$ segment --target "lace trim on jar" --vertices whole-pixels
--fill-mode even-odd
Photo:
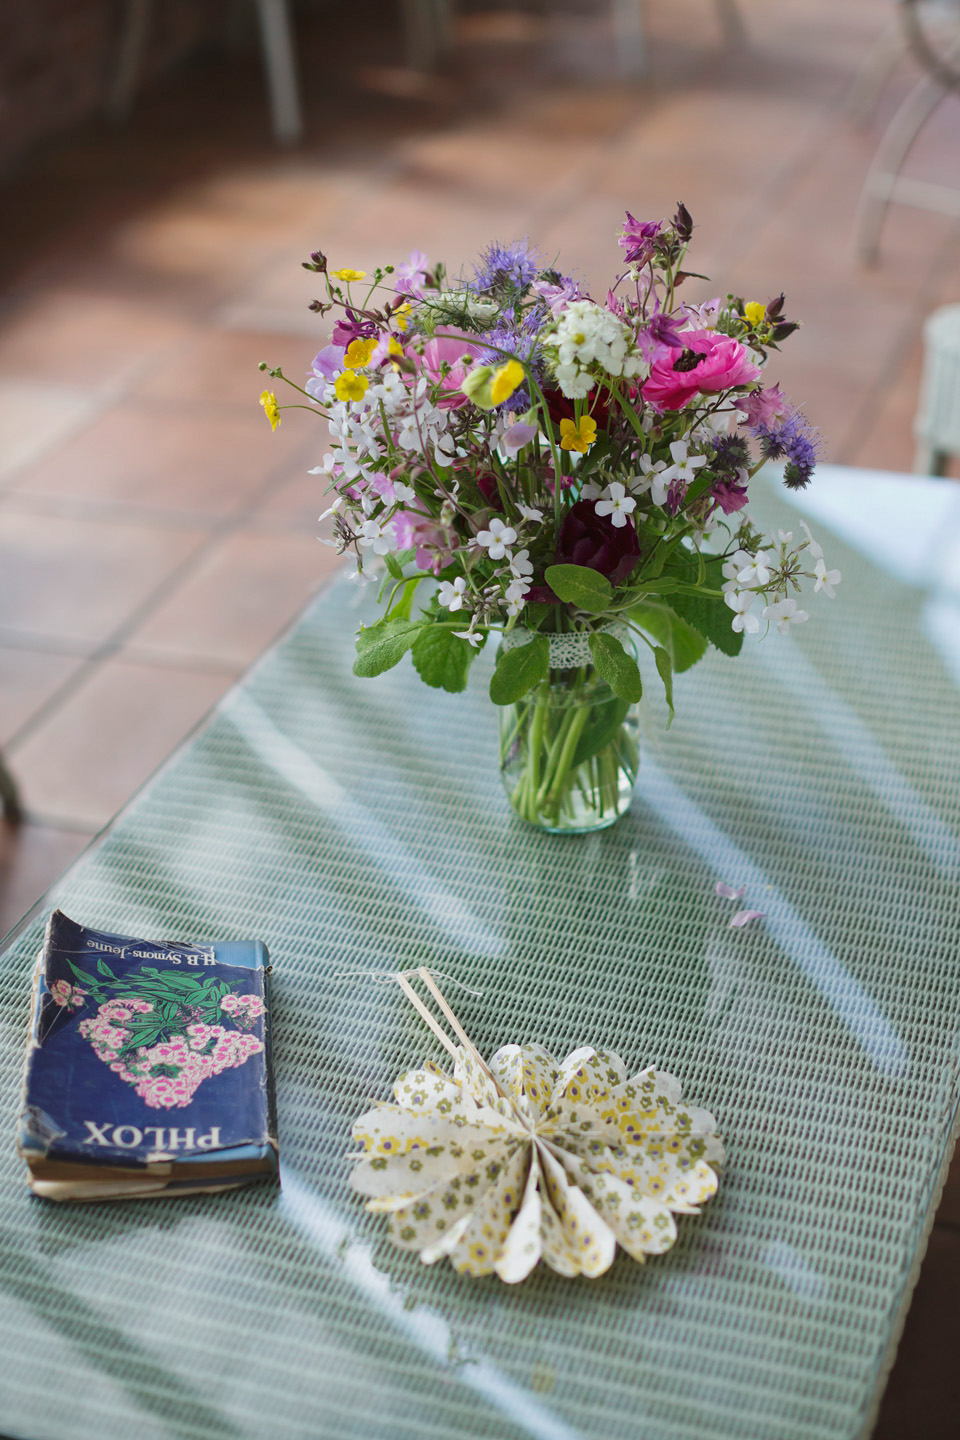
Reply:
[[[574,669],[592,664],[592,657],[589,647],[589,638],[593,631],[580,631],[547,636],[549,643],[549,668],[553,670]],[[537,632],[530,632],[520,626],[511,631],[503,633],[501,640],[504,652],[529,643]],[[601,627],[599,633],[611,634],[626,646],[631,634],[628,626],[619,621],[615,621]]]

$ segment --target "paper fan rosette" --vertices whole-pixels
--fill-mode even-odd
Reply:
[[[616,1053],[584,1045],[558,1063],[541,1046],[507,1044],[486,1063],[467,1037],[427,969],[418,973],[461,1043],[453,1042],[402,974],[393,976],[453,1058],[451,1074],[431,1061],[397,1078],[393,1102],[380,1102],[354,1122],[353,1138],[364,1146],[350,1180],[355,1190],[368,1198],[368,1210],[388,1213],[391,1241],[431,1264],[447,1256],[459,1272],[473,1277],[495,1273],[508,1284],[523,1281],[541,1257],[561,1276],[599,1276],[613,1264],[617,1243],[638,1262],[669,1249],[677,1237],[675,1214],[692,1214],[716,1192],[723,1153],[714,1118],[704,1109],[682,1103],[680,1081],[650,1067],[631,1077]]]

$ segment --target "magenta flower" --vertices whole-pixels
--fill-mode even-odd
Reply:
[[[615,585],[623,583],[633,571],[640,556],[640,545],[634,525],[629,523],[616,528],[609,517],[596,515],[594,503],[588,500],[580,500],[573,505],[567,515],[559,532],[555,560],[556,564],[575,564],[593,569],[604,575]]]
[[[711,495],[725,515],[734,513],[744,508],[748,501],[748,493],[745,485],[732,478],[728,477],[714,483],[711,488]]]
[[[653,363],[650,376],[642,386],[643,399],[660,411],[681,409],[698,393],[717,393],[738,386],[751,384],[759,378],[760,370],[748,360],[745,347],[737,341],[718,333],[706,331],[683,331],[684,348],[679,355],[673,348],[664,347]]]
[[[641,267],[647,263],[656,252],[656,241],[662,229],[662,222],[656,221],[642,222],[637,221],[630,212],[626,212],[626,221],[618,241],[620,247],[624,249],[626,262],[630,265]]]

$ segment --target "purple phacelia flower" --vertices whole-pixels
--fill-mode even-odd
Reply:
[[[751,428],[759,442],[762,454],[765,460],[785,459],[784,482],[789,489],[804,489],[813,474],[817,459],[818,438],[799,410],[789,417],[783,425],[774,428],[761,423]]]
[[[500,292],[507,290],[524,291],[536,277],[539,268],[538,255],[525,238],[508,245],[495,242],[481,253],[479,264],[475,268],[475,277],[468,288],[477,293]]]

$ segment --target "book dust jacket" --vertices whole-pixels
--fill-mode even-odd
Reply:
[[[258,941],[191,944],[146,941],[87,929],[57,911],[50,918],[37,970],[32,1024],[26,1066],[20,1144],[34,1190],[55,1199],[91,1199],[227,1188],[277,1171],[276,1120],[271,1071],[266,949]]]

